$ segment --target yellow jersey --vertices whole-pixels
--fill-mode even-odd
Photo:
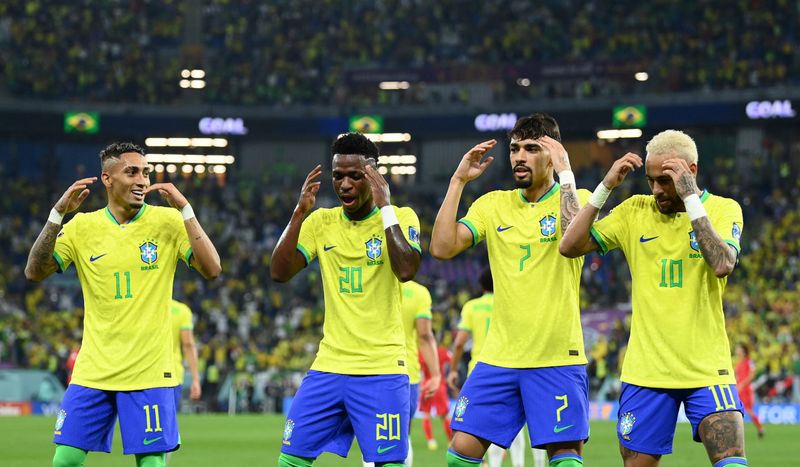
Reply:
[[[325,317],[323,327],[323,338],[311,369],[331,373],[359,375],[388,374],[408,374],[404,327],[401,310],[401,283],[393,273],[382,220],[377,207],[363,220],[350,220],[341,207],[316,209],[302,223],[297,248],[309,263],[319,256],[324,295]],[[419,252],[419,220],[411,208],[395,208],[403,235],[412,247]]]
[[[84,297],[84,329],[81,349],[75,365],[71,383],[102,390],[128,391],[160,387],[174,387],[180,383],[176,377],[169,308],[177,262],[180,258],[189,264],[192,251],[181,214],[176,209],[145,204],[130,222],[120,225],[107,208],[88,213],[79,213],[64,225],[56,240],[54,256],[62,273],[74,262]]]
[[[491,321],[494,301],[493,293],[486,293],[480,297],[467,301],[462,308],[460,321],[457,329],[470,333],[472,342],[471,357],[468,367],[468,375],[476,365],[479,356],[484,345]]]
[[[432,320],[432,314],[431,312],[432,302],[431,294],[425,286],[413,281],[409,281],[402,284],[402,302],[401,307],[403,318],[403,322],[405,333],[405,341],[408,369],[410,384],[419,384],[421,380],[418,340],[418,335],[416,325],[418,319],[425,319]]]
[[[640,386],[659,388],[693,388],[721,384],[736,384],[721,300],[728,278],[718,278],[703,258],[688,215],[684,212],[665,214],[658,211],[654,196],[638,195],[626,200],[593,225],[592,235],[603,253],[618,248],[624,253],[631,271],[633,308],[630,338],[621,374],[621,381]],[[701,198],[713,227],[723,240],[739,252],[743,220],[741,207],[731,199],[712,195],[704,191]]]
[[[184,380],[184,371],[181,333],[185,330],[193,331],[193,317],[191,309],[186,305],[178,301],[173,299],[170,304],[170,311],[172,327],[172,336],[174,347],[174,354],[173,359],[175,363],[175,372],[176,378],[179,384],[183,384]]]
[[[560,184],[555,184],[535,203],[528,200],[521,189],[489,192],[475,201],[464,218],[459,221],[472,231],[474,245],[486,239],[490,266],[494,283],[494,311],[486,341],[479,357],[479,361],[506,368],[534,368],[586,364],[579,308],[579,287],[583,258],[569,259],[559,254],[558,245],[562,235],[560,223]],[[577,191],[580,202],[584,203],[592,193],[582,189]]]

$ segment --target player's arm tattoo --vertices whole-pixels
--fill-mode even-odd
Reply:
[[[30,251],[25,271],[26,278],[35,281],[41,281],[58,270],[58,265],[53,256],[56,239],[62,226],[48,221],[45,224]]]
[[[729,244],[725,243],[713,227],[708,217],[705,216],[692,221],[692,224],[699,247],[707,264],[714,270],[717,277],[723,277],[729,274],[733,271],[736,261],[737,253]]]
[[[580,210],[580,204],[575,187],[571,184],[561,185],[561,205],[560,210],[562,235],[567,229],[577,214]]]
[[[678,193],[682,193],[687,194],[697,193],[699,189],[697,185],[695,176],[689,172],[681,174],[683,175],[678,178],[676,189]]]
[[[385,230],[388,250],[392,269],[395,275],[400,281],[405,282],[413,279],[418,271],[421,260],[421,255],[411,246],[403,235],[400,225],[394,225]]]
[[[711,462],[715,463],[727,457],[745,457],[744,442],[744,425],[741,413],[734,411],[727,411],[712,414],[706,417],[701,423],[698,430]]]

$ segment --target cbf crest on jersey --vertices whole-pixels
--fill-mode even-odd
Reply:
[[[628,436],[631,432],[634,424],[636,420],[635,416],[630,412],[626,412],[620,417],[618,425],[619,432],[622,437],[627,440],[630,440],[629,436]]]
[[[739,241],[741,236],[741,226],[737,223],[733,223],[731,236],[736,240]]]
[[[699,245],[696,238],[696,233],[692,230],[689,234],[690,242],[690,246],[693,250],[698,251],[699,251]]]
[[[366,265],[374,265],[383,264],[383,261],[379,259],[382,255],[382,240],[376,236],[372,236],[365,244],[366,250],[366,254],[369,260]]]
[[[408,236],[410,241],[412,242],[419,243],[419,233],[418,229],[413,226],[409,226],[408,229]]]
[[[291,444],[289,441],[292,435],[294,426],[295,424],[293,420],[289,419],[287,419],[284,430],[283,435],[283,443],[286,444]]]
[[[139,247],[141,260],[145,263],[146,266],[142,266],[142,270],[156,269],[159,267],[154,264],[158,259],[158,246],[155,240],[145,240]]]
[[[544,238],[540,239],[540,243],[552,242],[556,240],[554,236],[556,232],[556,218],[553,214],[548,214],[540,219],[539,223],[540,225],[540,232]]]

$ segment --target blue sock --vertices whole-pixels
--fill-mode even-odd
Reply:
[[[730,465],[741,466],[747,466],[748,464],[746,458],[742,457],[727,457],[720,460],[713,465],[713,467],[721,467]]]

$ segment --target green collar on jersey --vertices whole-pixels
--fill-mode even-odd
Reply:
[[[148,204],[144,203],[135,216],[130,220],[126,224],[132,223],[141,217],[145,211]],[[116,224],[121,225],[116,219],[113,215],[107,205],[107,207],[104,210],[108,218]]]
[[[542,202],[551,197],[555,192],[559,190],[560,186],[560,183],[554,182],[550,189],[546,192],[537,200],[534,202],[537,203]],[[533,203],[526,197],[522,188],[518,188],[517,191],[522,201],[527,204]]]
[[[711,194],[706,190],[704,189],[700,196],[700,198],[701,202],[705,203],[705,201],[709,198]]]
[[[373,210],[366,216],[362,219],[358,220],[351,219],[347,214],[343,208],[342,210],[342,215],[345,220],[358,222],[367,220],[380,212],[380,209],[376,206],[374,206]]]

